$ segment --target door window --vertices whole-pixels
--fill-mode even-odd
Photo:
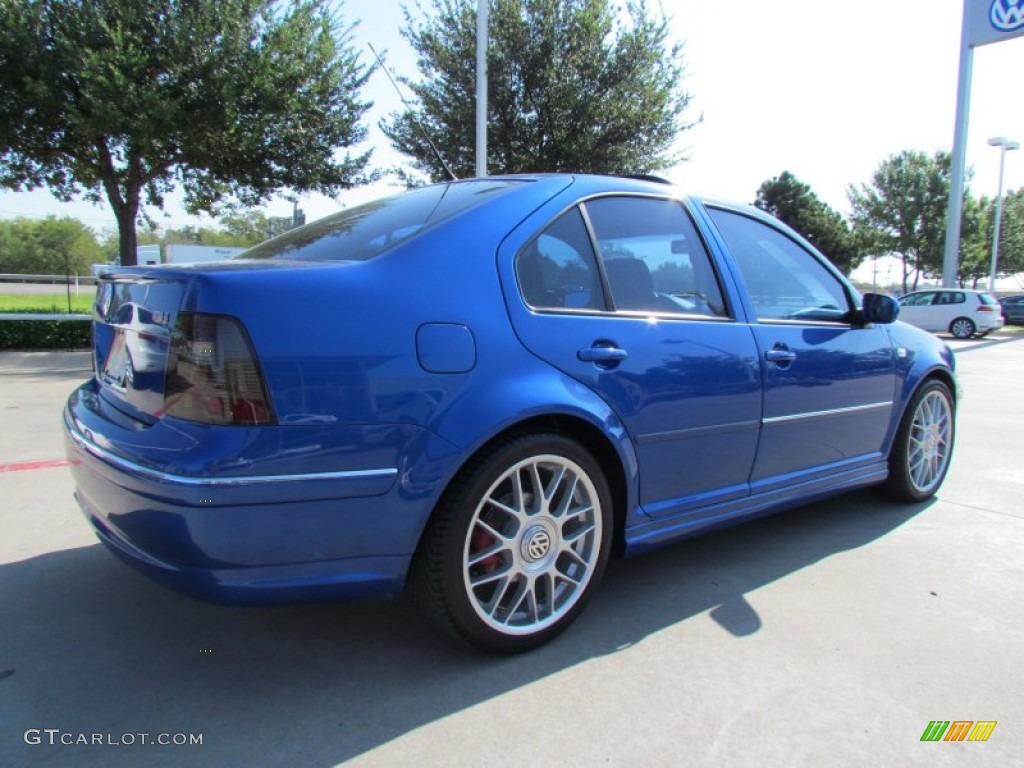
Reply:
[[[759,320],[845,321],[850,311],[850,301],[843,283],[809,251],[781,232],[751,217],[719,209],[709,208],[709,213],[720,231],[747,286],[753,306]]]
[[[604,197],[585,202],[585,208],[596,236],[614,310],[632,312],[690,314],[718,317],[728,316],[721,290],[706,249],[685,209],[676,201],[636,197]]]
[[[931,305],[936,295],[932,292],[924,292],[920,293],[910,294],[900,298],[899,302],[901,306],[924,306]]]

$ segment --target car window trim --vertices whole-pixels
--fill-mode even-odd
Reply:
[[[738,322],[730,294],[725,288],[721,267],[714,256],[705,233],[691,210],[682,197],[641,192],[608,191],[594,194],[575,200],[552,215],[538,229],[516,252],[512,260],[516,290],[525,307],[537,314],[606,317],[677,319],[692,322]],[[718,316],[680,312],[615,310],[596,234],[585,206],[587,201],[614,197],[642,198],[676,203],[689,219],[703,248],[713,276],[717,282],[727,316]],[[550,226],[575,207],[583,219],[598,272],[598,277],[603,293],[603,309],[555,307],[537,307],[528,301],[519,282],[516,266],[521,256],[534,245]]]

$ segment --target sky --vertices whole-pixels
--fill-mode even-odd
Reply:
[[[690,158],[662,174],[689,192],[751,203],[761,183],[787,170],[812,187],[819,198],[848,215],[847,185],[868,183],[876,167],[890,155],[908,149],[931,152],[952,149],[962,10],[961,0],[863,0],[851,4],[817,0],[648,0],[648,7],[670,14],[673,36],[684,43],[685,86],[692,96],[689,118],[703,117],[698,125],[680,136],[677,149]],[[1024,57],[1024,36],[975,49],[967,159],[974,195],[996,196],[1000,151],[987,145],[989,137],[1004,136],[1024,143],[1024,98],[1020,98]],[[414,76],[414,50],[399,32],[404,23],[400,0],[343,0],[343,18],[359,21],[352,40],[368,64],[372,59],[368,44],[384,52],[389,69]],[[58,202],[43,189],[28,193],[0,192],[0,217],[72,215],[97,230],[114,229],[114,219],[106,205]],[[375,104],[368,117],[374,166],[389,167],[403,164],[376,126],[381,119],[402,108],[399,97],[383,72],[376,72],[363,95]],[[299,198],[308,221],[395,190],[383,183],[330,198],[310,194]],[[177,197],[171,196],[164,211],[150,211],[160,226],[211,225],[211,218],[186,216]],[[1024,149],[1006,154],[1005,189],[1024,188]],[[270,216],[291,215],[291,204],[280,198],[263,207]]]

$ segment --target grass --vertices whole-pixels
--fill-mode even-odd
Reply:
[[[68,309],[67,293],[54,293],[42,294],[8,294],[0,293],[0,312],[26,312],[67,313]],[[95,293],[91,287],[76,294],[72,289],[71,298],[71,312],[77,314],[91,314]]]

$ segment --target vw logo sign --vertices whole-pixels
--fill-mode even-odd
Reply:
[[[535,562],[539,560],[545,556],[550,548],[551,540],[550,536],[544,529],[538,529],[529,537],[526,543],[526,554],[528,559]]]
[[[993,0],[989,14],[990,22],[995,29],[1008,32],[1024,27],[1024,0]]]

